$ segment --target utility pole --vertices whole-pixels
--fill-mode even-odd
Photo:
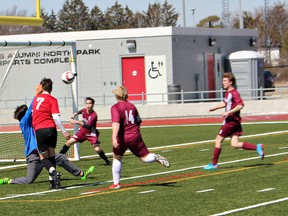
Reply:
[[[264,9],[265,21],[265,28],[264,26],[265,30],[264,29],[265,37],[265,50],[267,63],[269,64],[271,63],[270,54],[270,37],[268,32],[269,24],[269,0],[264,0],[265,5]]]
[[[185,4],[185,0],[182,0],[183,10],[183,24],[185,28],[186,26],[186,13],[185,10],[186,12]]]
[[[239,0],[239,29],[243,29],[244,27],[243,21],[242,6],[242,0]]]

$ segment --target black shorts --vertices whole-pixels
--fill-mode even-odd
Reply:
[[[36,136],[37,144],[39,152],[40,153],[42,153],[48,150],[49,147],[54,148],[56,148],[57,140],[57,132],[56,128],[42,128],[44,129],[40,129],[36,130]]]

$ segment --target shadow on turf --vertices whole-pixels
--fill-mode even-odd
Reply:
[[[266,164],[262,163],[261,164],[257,164],[244,166],[245,167],[255,167],[268,166],[272,166],[276,164],[271,163],[264,163]]]
[[[177,182],[164,182],[162,183],[154,183],[140,184],[134,183],[136,184],[131,183],[133,184],[125,184],[120,187],[131,187],[135,186],[139,187],[154,186],[158,186],[173,187],[179,187],[175,185]]]
[[[250,168],[255,167],[268,166],[266,167],[271,166],[275,165],[276,164],[270,163],[264,163],[266,164],[262,163],[260,164],[249,165],[238,167],[237,168],[245,167],[246,168],[252,167]],[[235,166],[225,166],[225,168],[235,168]],[[224,168],[222,167],[221,167],[222,169]]]

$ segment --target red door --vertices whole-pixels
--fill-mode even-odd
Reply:
[[[126,58],[122,58],[122,84],[127,88],[129,96],[128,100],[142,100],[142,95],[140,94],[144,93],[144,100],[146,100],[145,76],[145,70],[144,57],[124,57]],[[133,94],[139,94],[141,95],[135,96],[133,96]]]
[[[215,69],[214,67],[215,63],[214,54],[208,54],[208,90],[211,91],[215,91],[216,88],[215,83],[215,74],[214,69]],[[216,97],[216,93],[215,92],[211,92],[210,94],[209,92],[209,98],[214,98]]]

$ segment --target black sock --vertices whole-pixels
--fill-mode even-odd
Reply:
[[[101,158],[107,163],[109,163],[109,161],[106,156],[103,150],[99,153],[98,153],[100,157]]]
[[[60,151],[61,154],[66,154],[70,147],[66,145],[64,145]]]
[[[49,157],[48,159],[50,160],[56,170],[56,162],[55,157]]]

